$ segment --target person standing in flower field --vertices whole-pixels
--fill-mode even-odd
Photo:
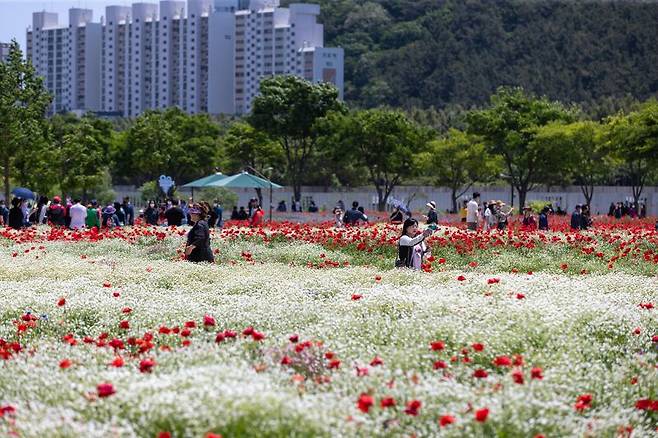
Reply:
[[[94,227],[99,230],[100,229],[101,221],[100,222],[101,217],[100,210],[98,204],[96,200],[92,200],[87,206],[87,213],[85,223],[88,229],[93,229]]]
[[[58,196],[54,196],[51,204],[48,210],[47,216],[49,220],[53,226],[64,226],[66,218],[66,212],[65,208],[61,204],[61,198]]]
[[[542,210],[539,216],[538,223],[539,230],[540,230],[549,231],[548,216],[550,209],[548,206],[545,206]]]
[[[76,230],[84,228],[86,220],[87,214],[87,210],[81,203],[81,199],[75,199],[73,205],[69,208],[71,218],[70,223],[70,229]]]
[[[426,221],[427,225],[438,224],[438,218],[437,209],[435,201],[431,201],[426,204],[426,205],[429,209],[429,210],[426,216]]]
[[[208,214],[208,210],[206,206],[198,203],[192,205],[189,209],[190,219],[194,222],[194,226],[189,231],[187,237],[187,243],[185,249],[185,256],[188,261],[197,263],[202,262],[214,263],[214,258],[212,250],[210,246],[210,230],[206,218]]]
[[[579,230],[581,227],[582,223],[582,219],[581,214],[582,208],[580,204],[577,204],[574,211],[571,216],[571,219],[570,223],[572,231],[573,230]]]
[[[473,231],[477,231],[479,215],[479,207],[478,202],[480,198],[479,192],[474,192],[472,199],[468,202],[467,206],[467,210],[466,219],[468,229]]]
[[[426,229],[421,233],[418,232],[418,220],[411,218],[407,218],[404,223],[401,236],[398,242],[398,257],[395,263],[395,267],[404,267],[411,268],[415,270],[420,270],[423,262],[423,257],[430,251],[424,241],[432,232],[431,228]]]

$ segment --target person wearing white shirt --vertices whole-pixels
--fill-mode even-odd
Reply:
[[[473,231],[477,230],[479,215],[479,210],[478,212],[479,207],[478,202],[481,195],[477,192],[473,192],[473,198],[468,202],[467,207],[467,215],[466,220],[468,229]]]
[[[420,270],[422,266],[423,258],[428,251],[428,249],[424,242],[425,238],[430,236],[433,230],[429,228],[418,234],[418,223],[414,218],[409,218],[404,222],[401,236],[398,242],[398,256],[395,265],[397,267],[405,267]]]
[[[84,228],[87,214],[87,210],[85,206],[82,205],[80,199],[74,199],[74,205],[71,206],[69,212],[71,219],[70,228],[76,230]]]

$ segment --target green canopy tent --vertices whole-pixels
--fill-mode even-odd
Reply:
[[[272,221],[272,193],[273,189],[280,189],[284,187],[267,179],[256,176],[244,171],[244,172],[209,183],[206,187],[242,188],[249,188],[260,189],[269,188],[270,192],[270,199],[269,220]]]
[[[209,187],[209,184],[219,181],[228,177],[220,172],[215,173],[207,176],[193,181],[186,184],[181,187],[186,188],[192,188],[192,198],[194,195],[194,188],[202,188]]]

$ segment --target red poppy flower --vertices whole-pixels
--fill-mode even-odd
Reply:
[[[487,408],[483,408],[476,411],[475,412],[475,420],[479,422],[486,422],[487,419],[489,414],[489,409]]]
[[[486,370],[482,369],[476,369],[473,374],[473,377],[478,378],[484,378],[488,377],[488,374]]]
[[[446,362],[440,360],[434,362],[433,366],[435,370],[442,369],[446,369],[447,367],[447,366]]]
[[[430,346],[432,351],[442,351],[445,347],[445,343],[442,341],[435,341],[430,344]]]
[[[156,365],[155,361],[149,358],[142,360],[139,365],[140,372],[145,373],[150,373],[155,365]]]
[[[467,278],[463,275],[459,275],[457,278],[458,281],[465,281],[466,279]]]
[[[593,398],[591,394],[583,394],[578,397],[574,406],[574,409],[579,412],[581,412],[591,407],[591,405]]]
[[[407,415],[413,416],[417,416],[419,412],[418,412],[422,405],[421,401],[417,400],[413,400],[409,402],[408,402],[404,411]]]
[[[184,327],[187,328],[196,328],[196,322],[194,321],[187,321],[184,323]]]
[[[507,367],[512,366],[512,361],[509,357],[505,356],[499,356],[494,359],[493,362],[494,365],[500,367]]]
[[[374,401],[373,397],[367,394],[363,393],[362,393],[357,401],[357,408],[364,413],[368,413],[370,408],[374,405]]]
[[[114,291],[116,292],[113,292],[113,297],[117,298],[120,297],[120,293],[118,291]]]
[[[381,409],[382,408],[394,407],[396,404],[396,402],[394,398],[392,397],[384,397],[380,402]]]
[[[61,369],[65,369],[69,368],[72,364],[71,360],[69,360],[68,358],[60,361],[59,366]]]
[[[221,434],[211,433],[210,432],[206,434],[205,438],[222,438],[222,436]]]
[[[351,299],[351,300],[356,301],[360,300],[363,296],[360,294],[352,294]]]
[[[382,279],[383,278],[379,275],[378,274],[375,278],[375,281],[380,282]]]
[[[130,325],[128,320],[122,320],[119,324],[119,328],[124,329],[126,330],[130,328]]]
[[[652,400],[650,399],[641,399],[637,401],[635,405],[636,409],[643,410],[649,410],[652,404]]]
[[[266,336],[262,333],[254,330],[251,335],[253,340],[257,342],[263,340],[265,337]]]
[[[213,316],[206,314],[203,318],[203,323],[205,327],[209,327],[217,325],[216,324],[216,322]]]
[[[251,336],[254,331],[254,330],[253,326],[248,326],[250,327],[245,328],[242,333],[245,336]]]
[[[337,369],[340,367],[341,363],[342,362],[338,359],[332,359],[329,363],[328,367],[330,368],[328,369]]]
[[[169,432],[160,432],[157,437],[158,438],[172,438],[171,433]]]
[[[543,372],[542,368],[538,367],[535,367],[531,369],[531,378],[534,379],[540,380],[543,379]]]
[[[102,383],[97,385],[97,392],[99,397],[103,398],[108,397],[116,393],[115,389],[111,383]]]
[[[124,366],[124,359],[120,356],[116,356],[110,364],[110,366],[118,368]]]
[[[525,295],[521,293],[517,293],[516,298],[520,300],[525,299]]]
[[[440,426],[443,427],[447,426],[456,422],[456,418],[454,416],[450,415],[444,415],[440,417],[439,422]]]
[[[283,365],[290,365],[292,363],[292,359],[291,358],[287,356],[283,356],[283,357],[280,362],[282,366]]]
[[[379,366],[383,365],[383,361],[380,357],[376,356],[371,360],[370,365],[371,367]]]
[[[520,370],[516,370],[512,372],[512,377],[515,383],[519,384],[523,384],[524,382],[524,376],[522,371]]]
[[[480,343],[476,343],[472,344],[473,351],[474,350],[480,352],[484,350],[484,345]]]
[[[57,306],[61,307],[65,305],[66,303],[66,299],[63,297],[59,299],[57,303]]]
[[[292,343],[297,343],[299,340],[299,336],[296,334],[289,336],[289,341]]]
[[[125,307],[122,309],[122,313],[127,314],[131,313],[132,311],[133,310],[129,307]]]

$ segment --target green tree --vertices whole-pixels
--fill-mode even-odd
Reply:
[[[23,60],[23,55],[17,42],[13,39],[6,62],[0,62],[0,164],[3,168],[4,191],[6,200],[10,194],[10,183],[13,161],[18,151],[25,147],[29,147],[36,141],[40,141],[44,131],[45,113],[51,101],[51,97],[43,85],[42,79],[37,76],[31,63]]]
[[[448,187],[451,191],[452,212],[458,212],[457,199],[463,195],[476,183],[487,183],[497,178],[502,167],[502,163],[498,157],[489,155],[483,143],[476,137],[452,128],[445,137],[432,141],[429,146],[429,151],[424,153],[419,157],[424,173],[429,176],[436,185]]]
[[[402,112],[383,109],[374,109],[353,112],[335,120],[334,125],[339,132],[340,146],[345,153],[357,160],[367,171],[370,181],[375,187],[378,197],[378,210],[384,211],[389,197],[392,192],[403,180],[419,173],[420,165],[416,155],[425,151],[430,137],[429,132],[410,121]]]
[[[148,111],[139,116],[125,133],[119,137],[120,141],[113,147],[114,172],[125,180],[140,185],[149,180],[154,180],[162,174],[170,175],[178,184],[201,177],[213,172],[219,161],[219,127],[206,115],[189,115],[176,108],[172,108],[165,111]]]
[[[564,169],[568,178],[579,185],[589,208],[591,203],[596,185],[605,183],[614,168],[614,164],[605,143],[603,127],[599,123],[591,121],[581,121],[565,125],[561,123],[551,123],[538,129],[534,142],[539,143],[545,143],[547,148],[555,150],[563,149],[568,152],[563,155]]]
[[[325,117],[330,111],[345,111],[345,106],[338,99],[338,91],[334,86],[325,83],[315,84],[294,76],[277,76],[262,81],[260,85],[260,95],[254,99],[252,111],[249,117],[250,124],[255,128],[265,133],[279,144],[285,156],[287,177],[293,188],[295,200],[301,201],[301,185],[309,159],[314,152],[319,136],[317,128],[318,121]]]
[[[255,129],[246,122],[238,122],[231,126],[221,141],[224,157],[222,167],[228,173],[238,173],[249,167],[262,174],[268,175],[270,179],[277,179],[283,174],[285,160],[281,148],[264,133]],[[257,188],[256,192],[260,204],[263,205],[262,189]]]
[[[537,98],[527,94],[520,88],[499,88],[497,92],[491,96],[491,105],[488,109],[475,110],[467,114],[468,132],[481,136],[489,152],[502,157],[511,185],[517,190],[519,197],[519,206],[524,207],[528,191],[532,190],[536,185],[551,179],[556,172],[560,172],[564,164],[562,160],[569,151],[560,144],[553,142],[535,141],[538,129],[552,122],[571,122],[575,116],[560,104],[544,98]]]
[[[653,100],[644,104],[638,111],[632,112],[627,115],[620,114],[609,119],[608,124],[609,129],[608,142],[612,155],[622,163],[622,170],[631,186],[634,201],[638,206],[640,197],[646,184],[656,177],[658,165],[658,102]]]

